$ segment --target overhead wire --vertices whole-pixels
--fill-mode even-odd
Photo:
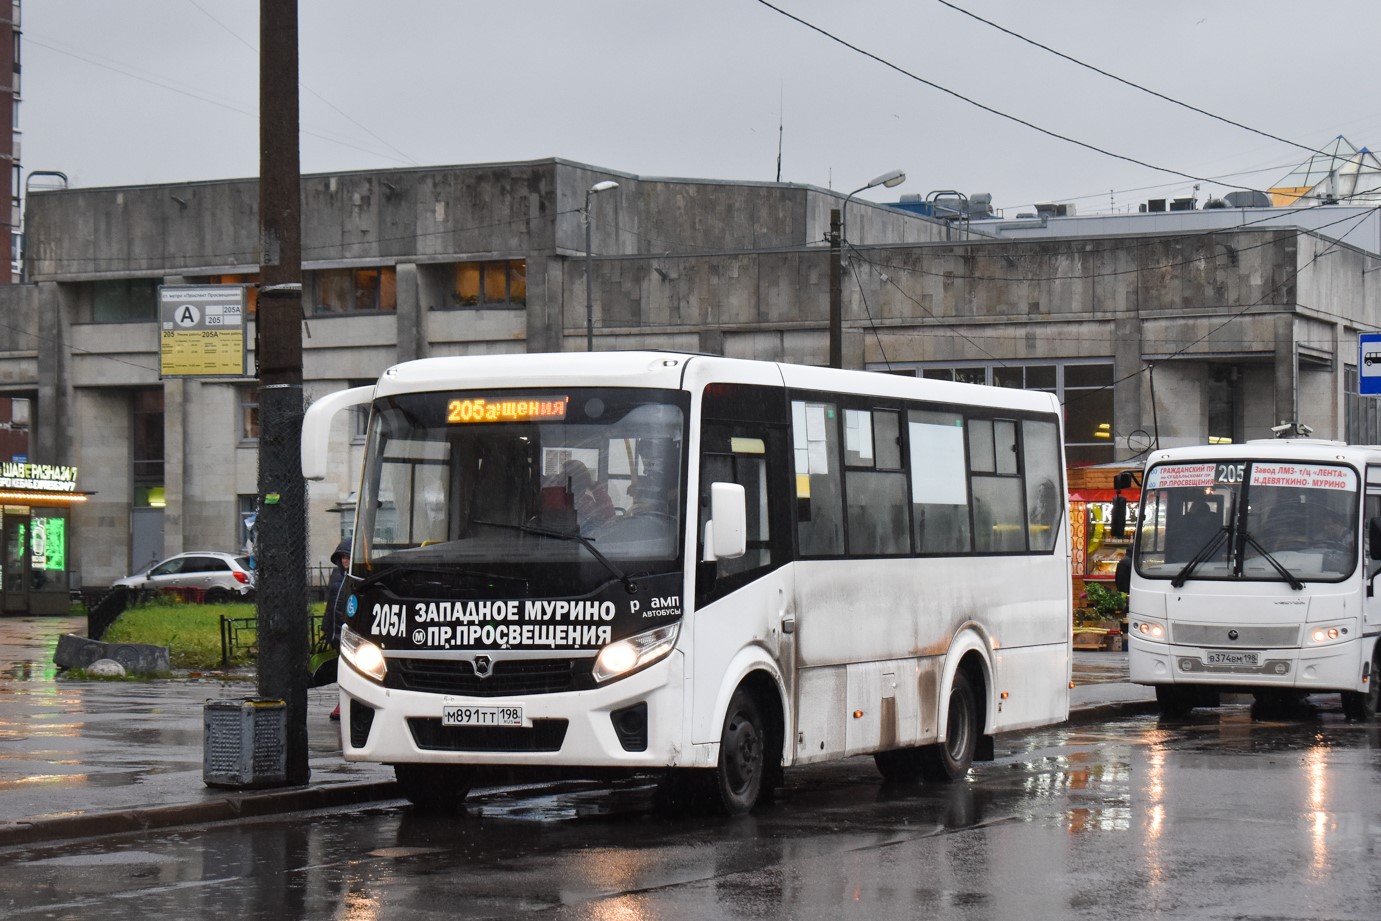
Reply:
[[[418,165],[418,161],[350,115],[304,82],[299,81],[300,87],[328,107],[363,131],[375,140],[383,144],[412,165]],[[215,16],[195,0],[189,0],[187,2],[256,55],[260,53],[258,47],[238,34],[231,27]]]
[[[756,2],[844,47],[908,78],[996,116],[1024,126],[1049,137],[1066,142],[1105,156],[1161,172],[1200,182],[1213,182],[1213,180],[1118,153],[1041,126],[1029,121],[980,102],[957,91],[920,76],[876,54],[833,34],[827,30],[787,11],[766,0],[756,0]],[[1262,191],[1257,188],[1220,182],[1218,184],[1246,191]]]
[[[1092,71],[1127,86],[1193,112],[1258,135],[1262,137],[1314,153],[1338,159],[1322,150],[1247,125],[1203,109],[1104,70],[1005,27],[947,0],[935,0],[941,5],[971,18],[983,24],[1074,64]]]

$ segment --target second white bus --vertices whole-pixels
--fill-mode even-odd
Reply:
[[[1345,713],[1352,719],[1373,719],[1377,708],[1378,636],[1381,632],[1381,598],[1374,597],[1375,557],[1381,553],[1381,448],[1297,439],[1278,439],[1234,445],[1175,448],[1151,454],[1143,476],[1140,517],[1124,584],[1129,591],[1130,673],[1132,682],[1153,686],[1164,715],[1179,715],[1197,706],[1216,704],[1222,692],[1249,692],[1264,702],[1280,702],[1316,692],[1340,692]]]
[[[320,480],[331,462],[330,419],[341,408],[368,403],[370,416],[349,574],[350,597],[339,678],[344,758],[393,764],[403,792],[415,803],[445,807],[463,800],[479,768],[499,766],[658,773],[666,790],[699,789],[730,813],[745,813],[778,784],[787,766],[871,753],[885,777],[954,780],[992,752],[992,734],[1063,721],[1068,713],[1071,590],[1059,405],[1051,394],[686,354],[635,352],[429,359],[393,366],[373,386],[327,396],[311,406],[303,426],[303,470]]]

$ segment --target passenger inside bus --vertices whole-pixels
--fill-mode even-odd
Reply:
[[[616,515],[615,507],[604,485],[596,481],[585,464],[579,460],[571,459],[563,462],[560,473],[547,482],[544,491],[554,487],[560,495],[562,503],[574,509],[577,521],[583,534],[610,522]]]

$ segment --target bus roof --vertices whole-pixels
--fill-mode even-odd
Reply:
[[[684,389],[718,381],[783,385],[796,389],[866,394],[1057,414],[1060,406],[1052,393],[931,380],[871,371],[844,370],[679,352],[629,351],[534,353],[417,359],[390,367],[380,378],[374,396],[381,397],[399,393],[456,389],[569,387],[578,382],[582,386],[634,387]]]
[[[1314,462],[1344,461],[1356,464],[1381,463],[1381,445],[1350,445],[1340,442],[1311,439],[1262,439],[1233,444],[1187,446],[1158,450],[1148,456],[1146,467],[1165,462],[1176,462],[1263,459],[1268,460],[1294,460]]]

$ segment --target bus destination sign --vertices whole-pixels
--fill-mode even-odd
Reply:
[[[561,421],[565,419],[570,396],[544,396],[524,399],[503,399],[487,400],[483,398],[453,399],[447,403],[447,422],[453,424],[497,423],[510,422]]]

